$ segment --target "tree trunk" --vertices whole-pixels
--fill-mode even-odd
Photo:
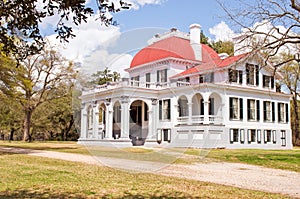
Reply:
[[[15,130],[14,128],[11,128],[9,139],[9,141],[13,141],[13,137]]]
[[[30,132],[31,122],[32,110],[28,109],[30,110],[26,109],[25,111],[24,126],[23,137],[23,141],[28,142],[32,141],[31,140]]]
[[[298,145],[300,144],[299,137],[299,121],[298,104],[297,97],[295,96],[293,96],[292,101],[293,99],[294,110],[293,108],[294,120],[293,122],[294,124],[292,128],[293,132],[293,145],[296,146],[294,145]]]

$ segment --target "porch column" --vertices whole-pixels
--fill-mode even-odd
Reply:
[[[121,138],[124,138],[129,139],[129,97],[127,96],[122,96],[121,99],[122,99],[121,102]]]
[[[80,139],[86,139],[87,137],[87,112],[85,104],[83,103],[81,107],[81,124]]]
[[[206,124],[209,124],[209,102],[210,101],[206,100],[204,102],[204,122],[202,123]]]
[[[155,98],[151,99],[152,103],[152,107],[151,112],[149,108],[149,126],[150,127],[151,124],[151,128],[149,128],[149,133],[149,137],[152,139],[156,139],[157,127],[157,121],[159,117],[158,112],[158,108],[157,103],[158,105],[158,99],[153,99]]]
[[[188,125],[191,125],[192,123],[192,103],[188,103]]]
[[[105,111],[106,117],[105,132],[105,138],[110,139],[112,139],[112,135],[113,123],[113,113],[112,106],[109,101],[108,103],[107,101],[106,106],[106,113]]]
[[[93,133],[92,138],[97,139],[98,139],[99,123],[99,112],[97,102],[96,100],[93,104],[93,114],[94,112],[93,117]]]

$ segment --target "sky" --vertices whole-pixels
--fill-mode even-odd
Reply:
[[[113,15],[114,19],[118,22],[119,26],[113,26],[107,27],[103,26],[99,20],[96,20],[97,15],[93,16],[88,19],[88,23],[84,23],[78,26],[72,26],[76,37],[70,40],[69,43],[62,44],[57,40],[53,30],[58,20],[57,16],[45,19],[41,25],[44,33],[52,44],[59,46],[59,50],[63,56],[81,65],[80,71],[87,74],[91,74],[104,69],[106,67],[113,71],[120,72],[122,77],[126,77],[127,73],[123,70],[129,67],[134,54],[146,46],[149,39],[157,33],[164,33],[174,27],[183,32],[189,32],[189,26],[194,23],[200,24],[204,34],[213,40],[230,40],[235,34],[228,25],[225,13],[215,0],[187,0],[183,1],[175,0],[129,0],[132,4],[131,9],[119,12]],[[89,0],[90,5],[94,4],[95,0]]]

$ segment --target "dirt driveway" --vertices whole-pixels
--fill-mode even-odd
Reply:
[[[175,164],[166,164],[154,162],[144,161],[128,160],[103,157],[99,158],[94,156],[57,152],[36,150],[11,148],[7,147],[0,147],[0,151],[29,154],[27,155],[51,158],[97,165],[101,166],[105,165],[120,169],[125,169],[129,171],[142,172],[149,172],[162,175],[196,180],[215,183],[248,189],[259,190],[269,192],[285,194],[296,198],[300,198],[300,173],[276,169],[273,169],[250,165],[237,163],[218,162],[198,163],[189,165]]]

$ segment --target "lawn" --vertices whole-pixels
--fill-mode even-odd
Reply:
[[[52,159],[29,156],[22,154],[16,154],[0,152],[0,198],[287,198],[287,196],[243,189],[203,182],[182,179],[171,177],[166,177],[153,174],[141,173],[133,173],[112,169],[110,168]]]
[[[272,168],[290,170],[300,172],[300,148],[295,147],[293,150],[266,150],[242,149],[238,150],[220,149],[207,150],[195,149],[183,149],[179,148],[171,149],[160,149],[132,148],[126,148],[120,149],[112,147],[85,147],[85,146],[76,144],[76,142],[36,142],[32,143],[16,142],[10,142],[0,141],[0,146],[19,147],[24,148],[55,151],[91,155],[107,157],[152,161],[161,162],[170,162],[188,164],[196,162],[219,161],[236,162],[257,165]]]

